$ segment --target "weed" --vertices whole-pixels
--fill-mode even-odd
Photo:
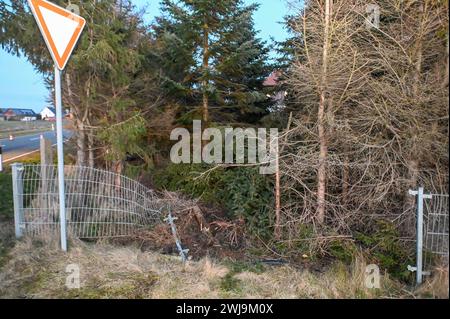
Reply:
[[[399,239],[400,237],[396,228],[391,222],[385,221],[379,221],[374,232],[370,234],[357,233],[356,238],[357,240],[365,250],[367,257],[372,263],[376,264],[385,269],[393,276],[405,282],[411,281],[413,275],[407,270],[406,265],[414,263],[413,258],[413,250],[409,247],[407,247],[401,243]]]
[[[229,261],[224,263],[229,267],[230,271],[230,273],[235,274],[241,273],[244,272],[250,272],[258,274],[260,274],[266,271],[266,269],[263,263],[259,262],[234,261]]]
[[[10,173],[0,173],[0,220],[11,220],[14,215],[12,187],[12,177]]]
[[[230,272],[225,275],[225,277],[221,279],[220,286],[221,290],[225,292],[238,293],[242,291],[242,289],[241,284],[242,284],[241,280],[234,277],[235,273]]]

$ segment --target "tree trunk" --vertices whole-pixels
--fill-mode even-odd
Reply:
[[[449,85],[449,37],[447,32],[447,39],[446,44],[447,42],[446,55],[446,71],[443,83],[443,88],[447,88]]]
[[[342,187],[342,193],[343,203],[346,204],[347,204],[348,200],[349,184],[350,186],[349,175],[349,159],[348,155],[345,155],[344,159],[343,168]]]
[[[113,164],[114,170],[114,171],[117,175],[115,178],[115,186],[119,188],[121,187],[121,177],[123,170],[123,161],[119,160]]]
[[[280,154],[282,154],[284,149],[284,144],[281,149],[279,149],[276,159],[276,163],[275,186],[275,224],[274,235],[275,239],[279,240],[282,236],[281,225],[281,173],[279,160],[280,158]],[[291,126],[293,117],[293,113],[291,111],[289,117],[287,126],[286,131],[287,132],[289,131]]]
[[[94,137],[92,133],[92,131],[91,130],[88,134],[88,163],[89,167],[94,168],[95,161],[94,142]]]
[[[77,158],[76,165],[81,166],[86,166],[86,137],[84,127],[84,125],[82,121],[77,119],[76,121],[77,125],[76,126],[77,130],[76,135],[77,155]]]
[[[416,230],[415,227],[415,207],[416,199],[414,196],[410,196],[406,190],[406,199],[404,208],[405,218],[406,223],[405,224],[405,230],[407,234],[414,235]],[[408,167],[408,173],[409,179],[408,184],[408,188],[415,191],[418,187],[419,178],[419,163],[414,160],[410,160]]]
[[[327,99],[326,94],[326,87],[328,64],[328,58],[330,26],[330,22],[332,6],[332,0],[325,0],[325,10],[324,43],[323,48],[322,71],[322,78],[320,92],[320,99],[318,113],[318,125],[320,149],[319,158],[319,165],[317,177],[318,186],[317,195],[317,219],[320,224],[323,224],[325,220],[326,184],[327,176],[327,167],[328,145],[326,130],[326,119],[325,119]]]
[[[425,1],[425,7],[421,7],[419,27],[417,31],[417,39],[415,45],[415,65],[413,77],[413,96],[416,101],[419,101],[420,97],[419,93],[422,72],[423,56],[423,46],[424,22],[425,24],[424,17],[426,16],[427,4]],[[417,154],[413,148],[412,151],[409,155],[408,164],[408,183],[407,187],[410,189],[418,189],[419,172],[420,154]],[[406,232],[413,235],[415,231],[415,198],[409,195],[407,190],[405,190],[404,210],[406,214]]]
[[[87,137],[87,144],[88,162],[88,166],[92,168],[94,168],[95,160],[95,145],[93,131],[92,126],[90,121],[91,115],[90,113],[88,117],[87,115],[86,123],[88,127],[88,132],[86,133]]]
[[[203,95],[202,116],[204,124],[203,127],[207,127],[206,126],[209,120],[209,100],[207,91],[208,85],[208,79],[206,75],[209,70],[209,27],[206,21],[205,21],[203,29],[203,62],[202,66],[203,72],[203,79],[202,83]]]
[[[81,115],[77,106],[77,103],[74,102],[72,98],[73,97],[72,88],[71,77],[68,71],[65,76],[67,93],[68,102],[71,107],[73,118],[74,116],[74,124],[76,131],[76,140],[77,150],[76,165],[81,166],[85,166],[86,162],[86,138],[84,128],[83,120],[81,119]]]

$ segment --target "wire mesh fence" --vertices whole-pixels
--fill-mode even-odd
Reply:
[[[110,172],[88,167],[72,166],[65,166],[64,170],[65,180],[65,195],[68,236],[85,239],[129,236],[138,230],[152,225],[161,221],[164,204],[154,193],[143,185],[127,177]],[[59,203],[57,169],[57,165],[29,165],[13,164],[13,182],[15,207],[16,231],[21,235],[46,236],[59,233]]]
[[[417,210],[416,215],[416,267],[407,266],[409,270],[416,272],[416,283],[420,285],[423,281],[423,276],[431,275],[436,266],[448,268],[449,264],[449,194],[425,194],[422,186],[417,191],[413,190],[408,191],[411,195],[416,197],[416,206]]]
[[[424,235],[423,246],[424,252],[423,265],[425,272],[429,272],[435,264],[444,264],[448,265],[449,257],[449,195],[445,194],[432,194],[430,199],[424,199]]]

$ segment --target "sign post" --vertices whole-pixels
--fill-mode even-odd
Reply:
[[[64,170],[64,157],[63,146],[62,109],[61,86],[61,72],[55,64],[55,73],[54,77],[55,83],[55,103],[56,113],[57,147],[58,169],[58,180],[60,215],[61,250],[67,251],[67,237],[66,224],[65,201],[65,193]]]
[[[66,223],[64,173],[63,131],[62,116],[63,118],[62,104],[61,81],[61,72],[65,67],[86,23],[84,19],[70,11],[65,9],[45,0],[28,0],[29,5],[53,59],[55,64],[54,70],[55,92],[56,123],[57,143],[58,171],[59,204],[60,218],[61,248],[63,251],[67,251],[67,236]]]

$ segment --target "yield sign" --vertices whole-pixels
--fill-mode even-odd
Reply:
[[[83,18],[65,9],[45,0],[28,0],[31,9],[50,52],[55,63],[59,70],[63,70],[77,42],[86,22]]]

